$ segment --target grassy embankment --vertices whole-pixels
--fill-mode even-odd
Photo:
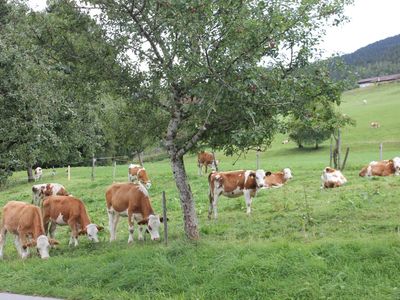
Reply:
[[[400,299],[400,178],[391,177],[369,180],[357,177],[362,165],[379,158],[379,143],[384,142],[384,159],[400,155],[400,121],[397,115],[400,107],[400,84],[350,91],[343,95],[342,111],[357,120],[357,126],[343,131],[343,144],[351,149],[345,175],[350,181],[345,187],[332,190],[320,190],[320,172],[329,162],[329,145],[325,144],[318,150],[304,149],[299,151],[294,144],[281,145],[279,136],[272,148],[261,155],[262,167],[274,171],[289,165],[293,170],[294,179],[281,189],[261,191],[253,203],[252,217],[246,217],[243,198],[231,199],[221,198],[219,202],[219,217],[217,221],[207,219],[208,200],[206,176],[198,177],[195,157],[186,157],[186,165],[198,212],[201,238],[198,242],[188,242],[184,237],[179,200],[167,161],[145,164],[153,182],[150,194],[156,211],[161,212],[161,193],[164,189],[167,195],[170,233],[168,246],[148,240],[128,245],[127,219],[121,219],[116,243],[108,243],[108,229],[101,234],[101,242],[94,245],[81,236],[79,247],[68,247],[68,229],[59,227],[56,234],[62,245],[51,251],[51,257],[47,262],[35,257],[23,261],[18,258],[10,234],[7,242],[4,261],[0,262],[0,290],[31,294],[47,295],[72,299],[137,299],[141,298],[260,299],[314,299],[318,298],[345,299]],[[63,169],[53,178],[47,173],[46,180],[63,184],[76,196],[84,200],[93,221],[107,227],[104,194],[105,188],[112,183],[112,167],[97,167],[95,182],[90,181],[90,168],[73,168],[71,182],[67,180]],[[30,202],[31,198],[30,183],[12,185],[0,193],[0,206],[12,199]],[[255,168],[255,154],[251,153],[232,166],[233,158],[219,156],[222,170]],[[126,181],[127,166],[118,166],[117,181]],[[378,121],[382,126],[378,129],[368,128],[371,121]],[[15,174],[15,178],[26,176],[23,172]],[[362,103],[363,99],[368,101],[367,106]]]

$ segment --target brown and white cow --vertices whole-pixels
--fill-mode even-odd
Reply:
[[[146,186],[146,187],[148,190],[151,186],[151,182],[144,167],[134,164],[130,164],[128,170],[128,181],[133,182],[139,182]]]
[[[57,225],[70,225],[71,233],[69,244],[70,245],[74,244],[74,246],[78,246],[78,235],[87,235],[88,239],[94,242],[99,242],[97,232],[103,229],[103,228],[92,223],[91,222],[86,210],[85,206],[80,199],[70,196],[58,196],[56,195],[47,197],[43,202],[43,221],[46,233],[50,232],[50,237],[54,239],[54,233]]]
[[[215,157],[213,154],[205,151],[202,151],[198,153],[198,173],[200,177],[202,174],[203,165],[205,168],[205,173],[207,173],[207,168],[210,167],[211,167],[211,169],[215,171],[217,168],[219,161],[214,159]]]
[[[374,161],[370,162],[369,165],[362,168],[359,174],[359,176],[363,177],[380,176],[400,175],[400,157],[396,157],[390,160],[376,161]]]
[[[59,195],[68,196],[69,194],[66,190],[64,186],[58,183],[44,183],[46,184],[41,184],[33,185],[32,188],[32,193],[33,197],[32,204],[34,204],[41,207],[41,203],[44,198],[48,196],[55,195]]]
[[[323,171],[321,178],[322,181],[321,188],[332,188],[339,187],[346,183],[348,181],[347,180],[341,172],[341,171],[330,167],[326,167]]]
[[[264,170],[259,170],[255,171],[249,170],[238,170],[240,171],[220,172],[211,172],[208,178],[209,184],[209,198],[210,204],[208,214],[208,218],[211,218],[212,210],[214,213],[214,218],[217,219],[217,208],[218,198],[222,195],[231,198],[240,197],[238,196],[244,195],[247,209],[247,214],[251,214],[251,209],[252,197],[256,196],[258,190],[264,186],[265,176],[270,174],[270,172],[265,173]]]
[[[284,168],[283,170],[279,172],[271,173],[270,175],[266,175],[265,180],[265,184],[264,188],[278,188],[282,186],[289,180],[293,178],[292,173],[290,168]]]
[[[135,220],[139,227],[139,231],[138,239],[143,241],[142,225],[146,225],[152,240],[159,240],[159,231],[160,223],[164,220],[154,213],[147,190],[141,184],[127,183],[116,183],[109,187],[106,192],[106,205],[109,218],[110,242],[115,240],[118,221],[120,216],[128,217],[129,233],[128,244],[133,242],[134,224]]]
[[[36,169],[35,167],[34,174],[34,180],[37,181],[41,179],[42,177],[43,172],[41,167],[37,167]]]
[[[45,234],[42,216],[40,208],[34,205],[16,201],[9,201],[3,208],[3,217],[0,232],[0,259],[3,259],[3,248],[6,241],[6,234],[9,232],[15,235],[15,246],[20,256],[24,259],[28,257],[29,253],[29,247],[36,246],[38,252],[41,258],[44,259],[49,258],[49,253],[50,245],[57,244],[59,243],[53,239],[49,239]]]

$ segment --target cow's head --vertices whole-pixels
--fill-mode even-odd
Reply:
[[[137,223],[140,225],[147,225],[146,231],[149,232],[152,240],[159,240],[160,238],[159,232],[160,224],[164,221],[163,218],[158,215],[149,215],[148,219],[143,220]]]
[[[98,236],[98,232],[104,229],[104,228],[95,224],[89,224],[85,228],[80,231],[79,230],[79,235],[87,235],[87,236],[89,240],[97,243],[98,242],[99,242]]]
[[[400,175],[400,157],[394,157],[393,160],[393,164],[395,171],[395,175]]]
[[[23,249],[28,249],[26,248],[36,246],[38,253],[42,259],[47,259],[50,257],[49,254],[49,250],[51,245],[58,245],[59,243],[57,240],[51,239],[44,235],[40,235],[36,240],[27,243],[23,245]]]
[[[265,176],[267,176],[271,175],[271,172],[265,172],[265,171],[261,169],[254,172],[253,170],[249,175],[249,176],[254,178],[255,179],[257,188],[261,188],[264,187],[265,183],[264,180]]]
[[[292,173],[290,168],[284,168],[282,171],[285,179],[288,180],[293,178]]]

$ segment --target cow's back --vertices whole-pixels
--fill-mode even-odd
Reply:
[[[41,213],[39,207],[29,204],[23,202],[15,201],[10,201],[4,206],[3,211],[3,223],[7,230],[15,234],[19,231],[25,231],[29,229],[33,228],[34,224],[38,223],[37,225],[43,228]]]
[[[217,187],[222,187],[224,192],[228,193],[233,191],[237,189],[243,190],[245,186],[245,173],[244,169],[239,171],[223,172],[214,172],[210,173],[209,178],[209,183],[213,190],[215,185],[219,186]]]
[[[110,209],[111,207],[115,210],[119,212],[125,211],[129,208],[135,211],[141,207],[143,201],[143,197],[147,195],[147,191],[145,189],[141,184],[127,183],[117,183],[109,187],[106,192],[106,196],[107,208]]]
[[[83,204],[81,200],[71,196],[67,196],[51,195],[53,196],[46,197],[43,203],[43,207],[44,215],[49,216],[51,219],[56,220],[60,213],[62,214],[64,219],[67,220],[72,216],[76,216],[80,215],[82,209],[85,213],[86,211]]]

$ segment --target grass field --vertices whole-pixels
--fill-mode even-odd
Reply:
[[[108,243],[108,229],[100,234],[101,243],[92,244],[82,236],[76,249],[68,246],[69,230],[59,226],[55,235],[62,244],[51,251],[49,261],[42,261],[37,256],[21,261],[13,245],[13,237],[9,235],[5,251],[5,258],[0,264],[0,290],[73,299],[157,299],[162,298],[185,299],[400,299],[400,177],[366,179],[357,177],[359,169],[369,161],[379,159],[379,143],[383,143],[384,159],[400,155],[400,120],[397,115],[400,108],[400,83],[375,87],[350,91],[343,95],[342,111],[356,119],[357,126],[343,130],[343,147],[350,146],[350,156],[344,173],[349,182],[342,189],[320,190],[320,175],[324,167],[329,164],[329,145],[324,143],[319,150],[307,149],[298,150],[293,143],[281,145],[282,136],[278,136],[270,149],[260,156],[263,169],[275,171],[287,166],[293,169],[294,179],[281,189],[261,191],[253,203],[252,216],[246,217],[244,198],[229,199],[221,197],[218,205],[219,219],[211,221],[207,220],[208,201],[206,176],[198,177],[195,156],[187,156],[185,163],[196,202],[201,238],[198,242],[189,242],[184,235],[179,201],[168,161],[148,163],[146,167],[153,183],[150,193],[156,211],[161,213],[161,192],[166,191],[169,220],[169,245],[148,240],[127,245],[128,229],[126,217],[120,221],[116,243]],[[93,221],[106,227],[108,220],[105,208],[104,191],[112,182],[112,167],[97,167],[95,182],[90,181],[91,168],[72,168],[72,181],[67,181],[65,170],[59,170],[54,178],[47,173],[46,181],[63,183],[70,192],[84,200]],[[21,172],[14,175],[15,182],[0,193],[0,205],[10,200],[31,201],[31,184],[17,182],[26,175]],[[249,153],[232,166],[236,158],[219,156],[222,170],[255,168],[255,153]],[[127,165],[120,165],[117,170],[117,181],[126,181]],[[377,129],[369,128],[370,121],[378,121],[382,126]],[[362,99],[367,99],[368,104],[364,106]]]

